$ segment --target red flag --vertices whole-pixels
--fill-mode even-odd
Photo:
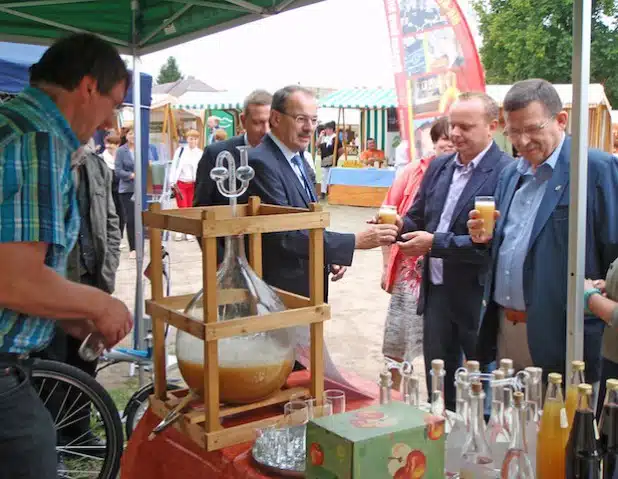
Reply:
[[[409,147],[409,156],[413,161],[428,156],[433,150],[428,128],[435,118],[446,114],[459,93],[466,91],[485,91],[485,78],[473,37],[466,20],[456,0],[384,0],[388,22],[398,104],[398,116],[402,140],[407,140]]]

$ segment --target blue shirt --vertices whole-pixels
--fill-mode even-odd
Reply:
[[[472,176],[475,169],[494,143],[490,142],[488,146],[465,166],[459,159],[459,155],[454,156],[455,168],[447,196],[436,232],[448,232],[455,208],[464,189]],[[430,257],[429,262],[430,279],[433,285],[443,285],[443,258],[438,258]]]
[[[79,148],[79,142],[67,121],[52,100],[43,91],[29,87],[14,99],[0,107],[0,243],[41,242],[49,244],[44,264],[65,276],[68,255],[75,245],[79,229],[79,212],[71,167],[71,156]],[[0,352],[21,354],[44,348],[53,336],[54,321],[44,318],[28,316],[15,311],[0,307]]]
[[[522,157],[518,161],[517,170],[522,176],[520,188],[514,194],[504,228],[504,236],[498,252],[495,280],[494,301],[505,308],[521,311],[526,310],[523,288],[523,269],[535,220],[549,181],[553,174],[557,160],[563,145],[565,137],[564,134],[561,142],[548,158],[534,172],[532,165]]]

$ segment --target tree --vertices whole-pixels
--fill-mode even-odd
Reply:
[[[160,70],[157,79],[157,84],[161,84],[174,82],[184,78],[184,77],[181,73],[176,60],[174,56],[170,56]]]
[[[572,83],[572,72],[573,26],[572,22],[573,0],[475,0],[475,8],[479,17],[479,28],[483,41],[480,52],[488,83],[510,83],[529,78],[543,78],[554,83]],[[591,82],[603,84],[610,103],[618,108],[618,76],[615,69],[618,64],[618,10],[612,0],[594,0],[593,6],[591,53]]]

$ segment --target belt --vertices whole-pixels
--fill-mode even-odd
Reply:
[[[525,311],[521,311],[505,308],[503,309],[506,319],[514,324],[523,323],[527,323],[527,315]]]

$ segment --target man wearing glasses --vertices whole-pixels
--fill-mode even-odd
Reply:
[[[516,83],[505,96],[504,105],[506,124],[505,133],[522,157],[504,170],[496,190],[496,204],[501,218],[497,224],[493,239],[485,233],[477,211],[472,211],[467,224],[474,243],[491,244],[493,264],[486,277],[479,341],[480,351],[488,362],[496,358],[513,358],[515,370],[535,365],[547,372],[564,372],[566,349],[566,325],[569,194],[571,139],[565,134],[568,118],[556,89],[546,80],[532,79]],[[589,150],[588,162],[585,274],[587,278],[604,278],[610,264],[618,255],[618,161],[605,152]],[[601,337],[604,325],[601,320],[588,315],[584,327],[584,357],[586,364],[586,381],[593,383],[599,380]]]
[[[277,91],[273,96],[270,117],[271,131],[264,138],[261,144],[249,151],[249,163],[255,171],[255,178],[250,182],[249,194],[259,196],[263,203],[285,206],[308,208],[310,204],[318,201],[313,183],[310,179],[310,167],[304,157],[304,153],[308,146],[318,123],[316,98],[311,91],[299,86],[288,86]],[[263,239],[263,277],[267,284],[309,297],[309,243],[307,230],[264,234]],[[351,265],[354,249],[369,249],[393,243],[397,235],[397,227],[393,225],[370,225],[367,230],[357,234],[345,234],[326,231],[324,235],[325,279],[333,272],[332,281],[340,279],[345,271],[345,266]],[[325,281],[325,298],[327,298],[327,282]]]

